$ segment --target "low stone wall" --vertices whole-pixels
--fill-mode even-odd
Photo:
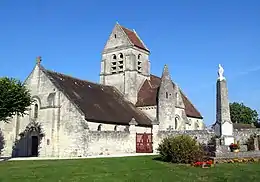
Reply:
[[[87,156],[96,155],[107,155],[116,154],[131,153],[135,153],[135,143],[136,135],[129,132],[119,131],[89,131],[87,137],[86,135],[86,140],[87,140],[85,144],[86,152],[85,152]]]
[[[195,138],[196,137],[199,142],[205,144],[207,144],[211,139],[211,138],[215,136],[215,135],[214,131],[210,130],[188,130],[186,131],[158,131],[157,134],[157,140],[161,140],[166,137],[170,136],[183,135],[190,135],[190,136]],[[238,141],[239,140],[241,144],[245,144],[252,134],[260,135],[260,128],[254,128],[252,129],[246,129],[234,130],[234,136],[236,141]]]
[[[260,151],[249,151],[245,152],[236,152],[238,153],[234,152],[218,153],[216,153],[216,158],[221,159],[228,159],[243,158],[260,158]]]
[[[203,144],[207,144],[215,134],[213,131],[207,130],[189,130],[185,131],[159,131],[157,135],[157,139],[160,140],[161,140],[166,137],[171,136],[184,135],[188,135],[194,138],[196,138],[197,141]]]
[[[235,140],[240,142],[241,144],[245,144],[250,137],[252,135],[257,134],[255,135],[260,135],[260,128],[254,128],[250,129],[246,129],[234,130],[234,134]]]
[[[196,138],[197,141],[203,144],[208,144],[208,143],[215,134],[213,131],[207,130],[188,130],[184,131],[158,131],[158,132],[153,134],[153,148],[155,153],[159,152],[157,150],[158,146],[164,138],[168,137],[169,136],[186,135],[188,135],[194,138]]]

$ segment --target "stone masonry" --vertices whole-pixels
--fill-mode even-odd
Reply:
[[[233,130],[233,124],[230,117],[230,111],[228,97],[228,92],[226,79],[223,76],[224,69],[219,64],[219,76],[217,82],[217,99],[216,103],[217,105],[216,110],[217,108],[216,115],[216,123],[215,127],[216,135],[219,137],[223,138],[224,142],[225,145],[229,145],[232,143],[234,143]]]
[[[167,65],[165,65],[164,68],[162,75],[162,79],[159,91],[158,98],[158,116],[159,126],[159,130],[166,130],[170,128],[178,129],[177,128],[177,123],[173,122],[174,120],[175,122],[175,117],[176,93],[175,95],[176,92],[173,85],[169,72]]]

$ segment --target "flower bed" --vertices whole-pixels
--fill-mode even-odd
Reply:
[[[241,159],[237,158],[235,159],[228,159],[215,162],[218,163],[251,163],[260,162],[260,158],[239,158]]]
[[[197,167],[207,168],[215,166],[214,165],[214,164],[212,160],[208,160],[210,161],[199,161],[192,164],[192,166]]]

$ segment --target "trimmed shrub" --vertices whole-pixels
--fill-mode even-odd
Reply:
[[[200,144],[194,139],[187,135],[181,135],[177,136],[173,136],[165,138],[159,145],[158,150],[163,161],[175,163],[191,163],[199,161],[202,161],[204,157],[204,153],[202,145]]]

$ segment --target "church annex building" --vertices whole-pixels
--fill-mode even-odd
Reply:
[[[151,74],[149,57],[150,51],[135,31],[124,27],[116,23],[102,53],[100,83],[95,83],[48,70],[42,65],[40,57],[25,83],[35,101],[30,108],[27,115],[23,117],[14,117],[10,123],[0,123],[0,127],[4,135],[6,145],[1,155],[15,157],[28,156],[51,157],[74,157],[94,155],[106,155],[141,152],[148,153],[154,152],[161,139],[155,136],[161,132],[192,130],[204,130],[203,118],[200,113],[185,95],[177,84],[172,82],[168,68],[165,66],[160,77]]]

